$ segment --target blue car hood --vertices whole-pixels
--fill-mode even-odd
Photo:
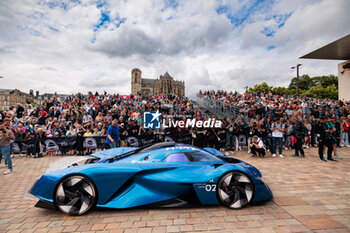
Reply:
[[[99,160],[104,160],[112,157],[126,153],[130,151],[138,149],[138,147],[121,147],[119,148],[115,148],[101,151],[91,154],[90,157],[99,158],[101,159]]]

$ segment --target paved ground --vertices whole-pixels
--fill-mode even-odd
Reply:
[[[273,200],[262,204],[251,206],[241,210],[233,210],[222,207],[176,209],[128,210],[96,210],[83,216],[75,217],[64,215],[57,211],[34,208],[36,200],[25,198],[25,194],[39,175],[44,173],[49,164],[58,157],[36,159],[30,158],[15,158],[15,171],[11,174],[6,176],[0,175],[0,232],[97,232],[101,231],[120,232],[201,232],[205,231],[220,232],[350,232],[350,149],[344,149],[339,152],[344,158],[337,163],[333,162],[324,163],[318,160],[315,148],[306,150],[307,158],[293,158],[290,151],[284,159],[278,157],[261,159],[252,158],[245,152],[239,152],[235,157],[239,158],[256,166],[262,173],[265,181],[271,188],[275,196]],[[5,170],[4,165],[0,164],[1,172]]]

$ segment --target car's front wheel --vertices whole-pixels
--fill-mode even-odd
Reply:
[[[81,215],[85,213],[89,210],[95,205],[96,201],[96,191],[94,186],[91,180],[86,177],[77,175],[75,176],[71,176],[64,179],[60,182],[56,190],[55,195],[55,204],[63,213],[71,215]]]
[[[220,200],[224,205],[230,208],[242,208],[249,204],[252,200],[253,196],[253,185],[251,181],[248,176],[238,171],[234,171],[226,174],[219,180],[218,185],[217,193]]]

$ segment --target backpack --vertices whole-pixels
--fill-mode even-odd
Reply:
[[[298,123],[297,123],[295,127],[295,137],[298,138],[303,138],[305,134],[304,128],[303,128],[302,124]]]

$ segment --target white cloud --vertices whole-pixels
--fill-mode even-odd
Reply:
[[[141,69],[145,78],[156,78],[167,71],[176,79],[185,80],[186,94],[192,97],[200,89],[219,89],[243,91],[244,87],[265,81],[272,85],[286,85],[296,72],[289,68],[297,63],[303,63],[301,74],[319,75],[336,74],[336,61],[298,60],[299,57],[349,33],[348,26],[350,19],[346,0],[279,1],[254,5],[253,1],[199,0],[178,0],[175,8],[161,0],[151,0],[107,1],[103,6],[99,5],[101,1],[85,0],[79,4],[75,1],[64,0],[46,1],[14,0],[16,1],[0,1],[0,76],[5,76],[0,81],[1,88],[18,88],[25,91],[32,89],[44,92],[59,92],[66,93],[94,91],[103,91],[125,93],[130,93],[130,73],[132,68],[137,67]],[[101,12],[108,15],[110,19],[96,30],[96,25],[101,24]],[[224,6],[224,13],[216,13],[220,6]],[[265,35],[271,32],[270,36]]]

